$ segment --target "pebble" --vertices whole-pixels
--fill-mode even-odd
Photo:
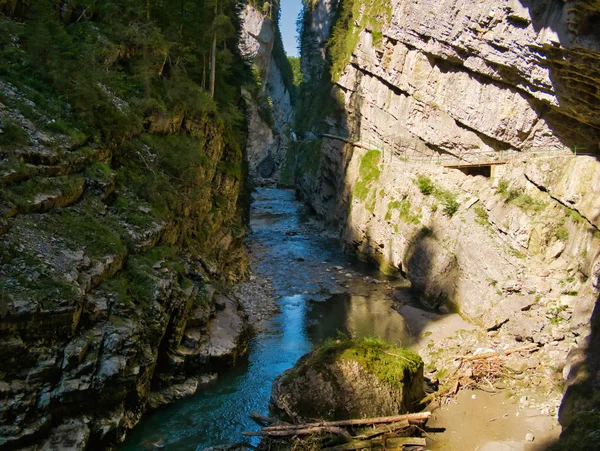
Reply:
[[[533,434],[531,433],[527,433],[525,439],[528,442],[533,442],[535,438]]]

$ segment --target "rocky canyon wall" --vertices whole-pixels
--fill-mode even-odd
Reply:
[[[429,307],[455,311],[487,329],[541,345],[546,364],[572,381],[577,372],[566,354],[585,345],[600,284],[600,164],[597,159],[600,136],[599,98],[600,38],[597,33],[600,7],[592,2],[446,1],[395,1],[389,2],[342,1],[326,21],[319,10],[332,6],[327,1],[308,8],[304,21],[303,68],[324,68],[324,72],[311,78],[314,85],[325,86],[329,101],[338,104],[335,110],[309,112],[314,121],[305,124],[296,160],[296,178],[299,194],[324,218],[337,226],[348,248],[377,263],[384,271],[405,273]],[[329,42],[314,30],[331,30]]]
[[[244,130],[236,129],[197,81],[190,79],[162,55],[159,60],[110,34],[119,23],[90,22],[91,8],[72,13],[96,49],[120,48],[114,60],[98,59],[101,71],[65,74],[66,95],[28,65],[28,49],[35,37],[24,35],[31,23],[29,15],[18,18],[28,25],[17,24],[5,18],[0,25],[2,64],[0,94],[0,449],[107,449],[118,444],[146,411],[193,393],[210,375],[245,351],[245,315],[237,301],[223,296],[230,284],[248,275],[248,267],[244,245],[246,198],[242,149]],[[54,68],[74,63],[69,59],[90,49],[75,39],[67,56],[58,60],[55,51],[46,57]],[[42,45],[67,37],[66,26],[52,15],[44,15],[55,35],[44,35]],[[160,30],[143,19],[125,18],[125,26],[160,35]],[[150,67],[145,94],[138,90],[139,72],[131,74],[131,68]],[[234,101],[240,86],[226,85],[223,77],[217,80],[217,96],[228,89]],[[84,103],[75,101],[77,89],[86,94]],[[90,68],[89,61],[72,67]],[[84,115],[93,108],[98,116]],[[46,3],[51,13],[55,5]]]
[[[274,57],[274,48],[277,44],[283,49],[278,29],[278,24],[271,18],[251,5],[247,5],[242,14],[242,35],[240,45],[241,53],[252,63],[258,84],[252,92],[246,90],[245,94],[249,118],[247,153],[250,179],[260,183],[266,180],[277,181],[289,147],[290,140],[292,140],[291,127],[294,112],[288,86],[284,80],[281,66],[284,62]],[[271,11],[270,17],[276,16],[276,11]]]

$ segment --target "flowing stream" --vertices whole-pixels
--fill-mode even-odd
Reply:
[[[406,286],[404,280],[391,280],[342,253],[339,241],[324,230],[321,224],[308,214],[303,205],[295,200],[293,191],[261,187],[255,195],[251,216],[252,232],[247,242],[253,258],[253,273],[272,279],[280,310],[250,342],[248,356],[232,368],[221,374],[215,383],[199,391],[196,395],[159,410],[145,418],[129,435],[122,450],[154,449],[160,447],[171,450],[202,450],[209,446],[246,441],[257,445],[259,439],[247,440],[242,435],[243,431],[260,429],[248,416],[254,411],[267,415],[272,381],[318,343],[341,332],[353,336],[378,336],[396,344],[408,340],[407,326],[402,316],[394,311],[389,294],[392,288],[399,289]]]

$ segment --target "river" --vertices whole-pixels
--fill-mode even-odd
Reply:
[[[250,342],[248,355],[234,367],[220,375],[217,381],[193,396],[150,414],[130,433],[121,449],[126,450],[152,449],[156,444],[170,450],[200,450],[217,444],[247,442],[257,445],[258,439],[249,441],[242,436],[244,430],[257,430],[258,426],[248,417],[252,411],[267,414],[272,381],[323,339],[342,333],[354,336],[378,336],[398,345],[407,339],[407,328],[402,316],[392,309],[391,289],[406,286],[404,280],[391,280],[342,252],[340,242],[307,212],[303,204],[295,200],[293,191],[266,187],[257,189],[251,211],[251,233],[247,241],[252,258],[252,273],[271,278],[278,299],[279,311]]]

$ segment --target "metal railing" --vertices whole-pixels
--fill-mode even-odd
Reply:
[[[381,152],[384,161],[397,161],[416,164],[427,164],[457,167],[466,166],[482,166],[504,164],[511,160],[527,157],[531,158],[550,155],[555,156],[582,155],[583,149],[576,146],[572,149],[565,146],[553,148],[532,147],[519,150],[512,149],[495,151],[483,150],[461,150],[455,153],[445,150],[433,152],[423,143],[417,139],[398,136],[380,139],[363,138],[362,136],[342,136],[327,134],[322,134],[323,137],[341,140],[355,146],[370,150],[377,150]]]

